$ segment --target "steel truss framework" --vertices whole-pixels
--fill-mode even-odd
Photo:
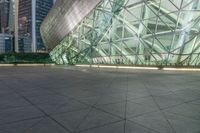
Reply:
[[[200,65],[200,0],[122,0],[103,0],[95,9],[93,9],[90,13],[70,34],[66,36],[58,46],[52,50],[50,54],[53,60],[60,64],[124,64],[131,65],[131,64],[140,65]]]

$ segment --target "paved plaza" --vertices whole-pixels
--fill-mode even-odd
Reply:
[[[200,133],[200,72],[182,72],[166,71],[144,70],[97,69],[92,69],[86,68],[54,66],[55,67],[0,67],[0,133],[88,133]]]

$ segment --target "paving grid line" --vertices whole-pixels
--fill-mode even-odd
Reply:
[[[184,103],[188,103],[193,101],[195,101],[199,99],[191,100]],[[171,106],[163,109],[164,108],[160,109],[161,111],[171,107],[170,108],[173,107],[173,106]],[[75,97],[74,100],[81,102],[83,104],[84,103],[77,99]],[[174,107],[177,106],[178,104],[174,106]],[[94,105],[93,108],[95,108],[96,109]],[[145,126],[142,127],[147,128]],[[67,95],[64,96],[68,97]],[[139,99],[139,98],[136,98],[136,99]],[[85,105],[88,105],[88,104],[85,104]],[[128,122],[131,122],[128,120]],[[95,127],[95,128],[98,128],[98,127]],[[148,85],[146,87],[148,87]],[[101,127],[100,125],[99,127]],[[140,78],[140,77],[137,77]],[[129,77],[128,80],[129,80]],[[128,84],[128,82],[127,83]],[[148,90],[148,88],[147,89]],[[116,76],[116,75],[115,75]],[[116,78],[116,77],[115,78]],[[113,79],[114,80],[114,79]],[[161,82],[160,82],[161,83]],[[148,84],[148,83],[147,84]],[[105,92],[106,93],[106,92]],[[127,95],[126,95],[127,96]],[[130,100],[129,100],[130,101]],[[181,104],[180,104],[181,105]],[[91,107],[92,107],[92,106]],[[101,110],[102,111],[102,110]],[[108,113],[108,112],[107,112]],[[112,113],[111,113],[112,114]],[[131,121],[132,122],[132,121]],[[137,123],[138,124],[138,123]]]

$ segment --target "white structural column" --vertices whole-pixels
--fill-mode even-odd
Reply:
[[[37,50],[36,45],[37,41],[36,40],[36,0],[32,0],[32,52],[36,52],[36,48]]]
[[[15,52],[18,53],[19,51],[18,38],[19,38],[18,33],[18,18],[19,4],[19,0],[15,0]]]
[[[14,0],[10,0],[9,14],[9,32],[13,32],[14,30]]]

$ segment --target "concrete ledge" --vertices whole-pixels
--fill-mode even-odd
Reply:
[[[55,66],[55,64],[0,64],[0,67],[18,67],[16,66],[23,67],[28,67],[31,66],[29,67],[36,66]]]
[[[74,66],[80,67],[84,67],[99,68],[109,68],[113,69],[111,68],[116,69],[129,69],[144,70],[156,70],[171,71],[200,71],[200,68],[193,68],[191,67],[192,68],[186,67],[188,68],[184,67],[176,67],[178,68],[174,67],[161,67],[163,68],[159,67],[153,67],[149,66],[151,67],[143,66],[145,67],[141,66],[122,66],[106,65],[76,65]]]

